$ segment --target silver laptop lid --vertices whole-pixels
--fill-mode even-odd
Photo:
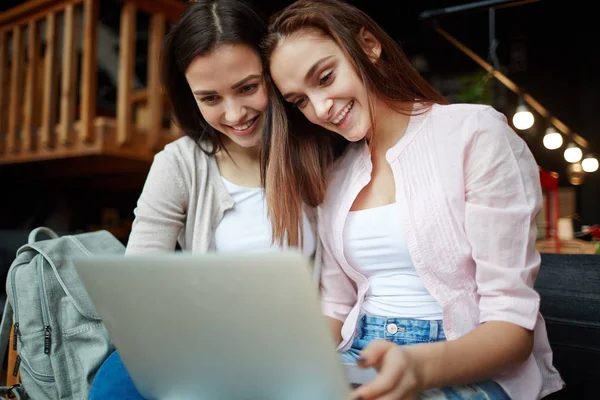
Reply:
[[[145,256],[104,256],[75,260],[75,265],[84,285],[103,320],[138,390],[147,399],[207,400],[256,399],[291,400],[322,399],[348,399],[349,386],[319,306],[317,290],[311,282],[309,261],[298,252],[287,251],[274,253],[234,255],[212,254],[203,255],[173,254]]]

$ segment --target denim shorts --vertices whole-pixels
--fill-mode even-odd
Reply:
[[[363,315],[359,320],[356,333],[351,348],[339,355],[344,363],[356,363],[361,351],[371,340],[378,339],[390,341],[399,345],[407,345],[423,343],[428,343],[446,340],[443,328],[442,321],[431,320],[433,321],[398,318],[386,318]],[[510,398],[499,384],[491,380],[465,385],[426,390],[420,395],[418,399],[439,400],[510,400]]]

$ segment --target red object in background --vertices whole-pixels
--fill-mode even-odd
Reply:
[[[540,168],[540,179],[542,188],[546,194],[545,207],[546,228],[546,232],[545,236],[546,240],[554,240],[555,244],[555,252],[560,253],[560,243],[558,235],[558,224],[559,206],[558,189],[559,175],[555,172],[544,170]]]
[[[588,232],[587,233],[592,236],[595,240],[600,240],[600,225],[594,225],[590,227]]]

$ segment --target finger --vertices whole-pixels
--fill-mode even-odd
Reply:
[[[361,351],[360,356],[357,362],[358,365],[365,368],[368,367],[378,366],[383,358],[389,350],[397,345],[393,344],[393,343],[382,340],[373,340]]]
[[[363,400],[378,399],[382,396],[396,389],[401,383],[404,373],[405,368],[402,357],[394,357],[395,349],[392,349],[387,352],[381,363],[381,367],[379,373],[375,378],[356,389],[352,394],[355,399],[359,398]],[[402,392],[407,390],[403,387],[406,385],[402,385]]]
[[[373,380],[367,383],[363,384],[353,391],[350,398],[354,400],[379,400],[383,396],[390,392],[394,388],[394,384],[383,380],[379,380],[375,377]]]
[[[407,394],[403,388],[397,388],[392,391],[391,391],[380,397],[376,398],[376,400],[417,400],[417,396],[414,394]]]
[[[378,400],[417,400],[417,395],[414,390],[414,385],[406,375],[398,384],[395,388],[381,396],[376,398]]]

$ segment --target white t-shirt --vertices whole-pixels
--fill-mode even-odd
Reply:
[[[344,255],[350,266],[365,276],[370,283],[362,307],[362,312],[369,315],[384,317],[396,317],[429,320],[442,320],[442,308],[426,289],[413,264],[406,242],[402,226],[402,209],[398,202],[380,207],[349,212],[344,228]]]
[[[282,248],[276,243],[272,243],[272,233],[271,224],[268,218],[264,188],[245,187],[234,184],[222,177],[224,184],[235,203],[233,208],[226,211],[215,231],[215,252],[253,252],[277,251]],[[312,256],[316,247],[315,238],[311,229],[304,229],[303,248],[303,253],[308,257]],[[310,227],[310,223],[303,213],[303,226]]]

